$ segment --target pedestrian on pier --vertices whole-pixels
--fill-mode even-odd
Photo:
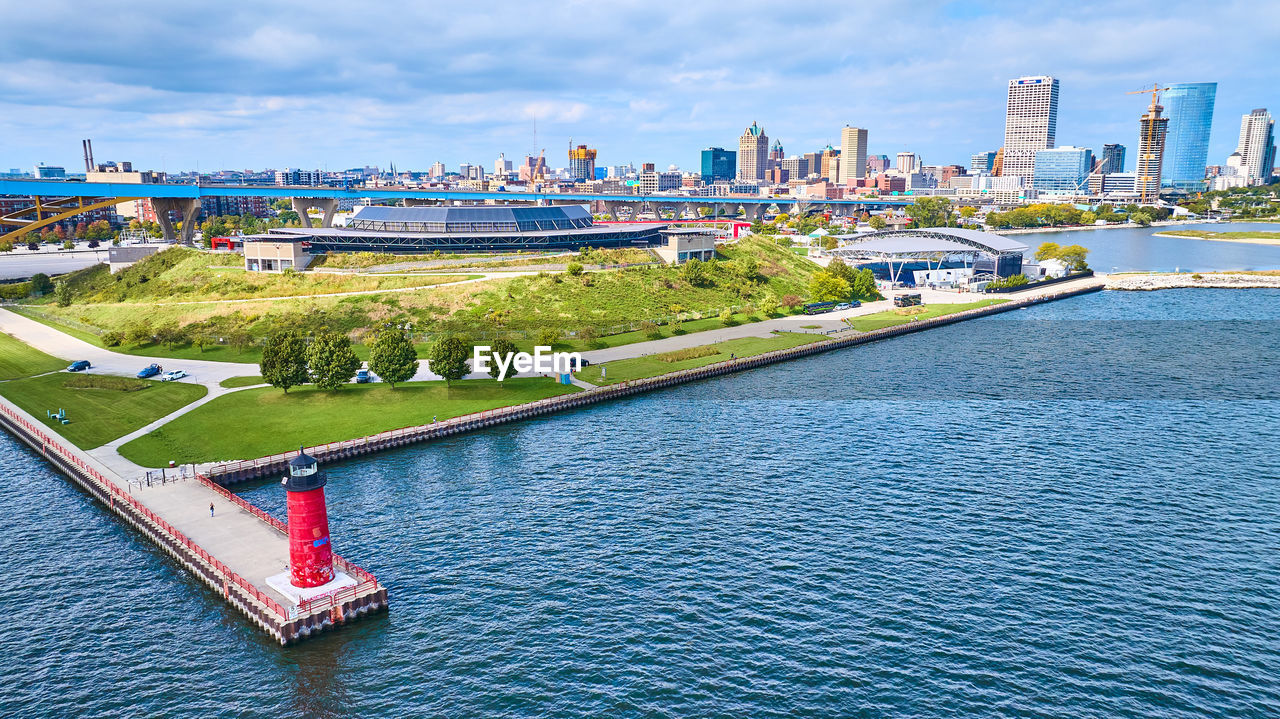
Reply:
[[[211,519],[214,515],[214,512],[215,508],[213,503],[211,502],[209,506]]]

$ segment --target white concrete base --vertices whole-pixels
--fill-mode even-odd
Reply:
[[[353,578],[335,569],[335,578],[326,584],[309,588],[297,587],[291,584],[291,576],[289,572],[285,572],[271,576],[266,579],[268,585],[283,595],[295,606],[306,600],[310,600],[336,591],[343,588],[355,586],[358,582]]]

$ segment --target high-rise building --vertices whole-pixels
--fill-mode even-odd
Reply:
[[[768,164],[769,139],[762,129],[756,122],[749,126],[739,138],[738,165],[738,179],[753,180],[763,180]]]
[[[847,184],[852,180],[866,178],[868,130],[852,127],[846,125],[841,131],[841,159],[838,184]]]
[[[867,158],[867,173],[870,175],[881,173],[890,168],[889,159],[887,155],[880,154],[878,155],[869,155]]]
[[[1067,146],[1037,151],[1033,188],[1039,192],[1071,192],[1083,194],[1087,191],[1087,181],[1093,165],[1092,151],[1086,148]]]
[[[323,182],[322,173],[318,170],[309,171],[292,168],[288,168],[284,170],[275,172],[275,184],[279,186],[320,186]]]
[[[1048,76],[1029,76],[1009,80],[1002,168],[1002,176],[1019,176],[1030,182],[1034,178],[1036,152],[1055,147],[1059,84],[1058,79]]]
[[[1141,202],[1151,202],[1158,199],[1160,188],[1167,130],[1169,119],[1161,115],[1164,108],[1153,100],[1147,111],[1140,119],[1140,128],[1136,172],[1136,190],[1139,194]]]
[[[1111,143],[1104,144],[1101,155],[1097,159],[1097,163],[1093,171],[1100,174],[1110,174],[1123,172],[1126,150],[1124,145]]]
[[[786,157],[780,141],[775,139],[775,140],[770,151],[768,159],[770,168],[778,167],[783,159]]]
[[[840,152],[829,145],[823,151],[821,156],[819,173],[822,178],[834,182],[838,177]]]
[[[506,159],[504,153],[500,153],[498,157],[495,161],[493,174],[497,176],[504,177],[512,173],[513,167],[512,161]]]
[[[1162,93],[1162,101],[1168,121],[1162,176],[1162,185],[1188,191],[1198,191],[1205,187],[1205,173],[1210,133],[1216,93],[1216,83],[1178,83],[1166,87]]]
[[[1259,181],[1265,182],[1272,175],[1276,152],[1274,134],[1274,121],[1270,113],[1265,108],[1253,109],[1250,114],[1242,116],[1242,121],[1238,147],[1236,152],[1241,156],[1241,168],[1249,185]]]
[[[805,153],[803,156],[807,163],[808,175],[820,175],[822,164],[822,152]]]
[[[593,180],[595,175],[595,161],[598,151],[583,144],[570,148],[568,152],[570,177],[576,181]]]
[[[447,171],[443,162],[437,161],[432,164],[428,173],[430,178],[435,179],[440,179],[445,177]]]
[[[709,185],[717,181],[728,181],[735,179],[737,168],[737,152],[729,151],[719,147],[709,147],[701,151],[701,176],[704,183]]]
[[[897,161],[896,168],[898,173],[905,175],[909,175],[917,171],[920,165],[920,160],[914,153],[908,152],[899,152],[897,155]]]
[[[985,151],[987,152],[976,153],[971,156],[970,172],[990,174],[992,172],[996,155],[996,151]]]
[[[805,156],[793,156],[782,161],[780,167],[788,172],[789,179],[804,179],[809,173],[809,159]]]

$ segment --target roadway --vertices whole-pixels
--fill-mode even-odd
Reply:
[[[472,202],[492,200],[518,202],[581,202],[604,201],[712,204],[789,206],[798,202],[814,205],[849,206],[869,209],[906,206],[913,203],[913,198],[831,200],[811,198],[742,196],[636,195],[589,193],[565,193],[445,190],[431,189],[300,186],[157,184],[141,184],[110,182],[72,182],[57,180],[3,179],[0,183],[0,195],[54,197],[128,197],[159,198],[246,197],[336,199],[411,199]]]

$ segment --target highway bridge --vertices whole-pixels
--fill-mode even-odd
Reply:
[[[312,207],[323,211],[322,226],[329,228],[341,200],[401,200],[408,204],[501,203],[566,204],[601,203],[613,220],[634,219],[643,211],[670,211],[677,217],[702,218],[701,208],[706,208],[713,218],[743,215],[748,219],[762,218],[769,209],[794,214],[825,212],[840,215],[907,206],[914,201],[909,197],[862,199],[827,199],[799,197],[719,196],[706,197],[671,194],[638,195],[450,190],[391,187],[354,187],[194,184],[141,184],[122,182],[86,182],[55,180],[0,179],[0,196],[31,198],[17,209],[0,214],[0,241],[13,241],[27,233],[87,211],[139,199],[150,199],[166,239],[190,243],[197,223],[184,221],[180,238],[171,223],[168,213],[177,211],[183,218],[199,216],[201,197],[261,197],[289,200],[301,217]]]

